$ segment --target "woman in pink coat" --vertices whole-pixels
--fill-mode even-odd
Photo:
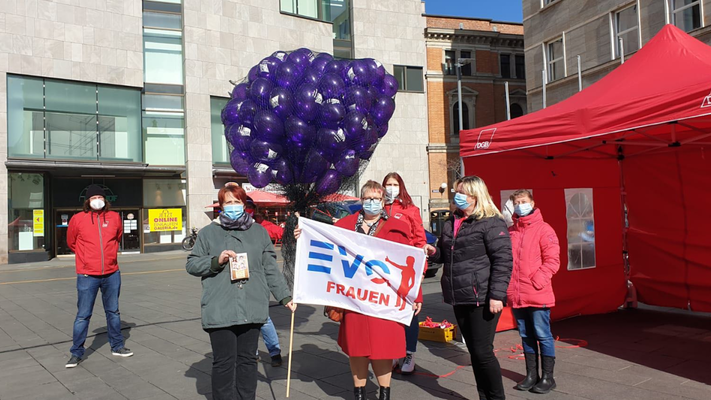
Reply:
[[[548,393],[556,387],[553,375],[555,360],[555,342],[550,329],[550,308],[556,304],[551,279],[560,267],[560,248],[558,239],[552,227],[544,221],[540,210],[536,208],[531,192],[527,190],[518,190],[511,195],[510,199],[514,206],[513,225],[509,229],[511,239],[514,264],[510,283],[507,292],[508,301],[512,308],[523,344],[527,374],[525,379],[517,384],[516,389],[542,394]],[[542,376],[538,372],[539,346],[542,366]]]

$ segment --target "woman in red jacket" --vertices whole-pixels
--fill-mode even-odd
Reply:
[[[420,209],[414,205],[401,176],[395,172],[391,172],[384,177],[383,184],[385,188],[385,210],[388,216],[402,221],[408,224],[409,228],[408,232],[409,244],[414,247],[421,248],[426,244],[426,238],[421,217]],[[419,317],[414,313],[411,323],[406,329],[406,357],[402,360],[394,360],[393,365],[393,369],[400,365],[400,372],[405,375],[413,374],[415,368],[414,355],[417,347],[419,331]]]
[[[558,239],[552,227],[544,221],[540,210],[536,208],[531,192],[527,190],[518,190],[512,194],[510,198],[514,206],[513,225],[509,229],[511,238],[514,264],[510,283],[507,292],[507,296],[517,322],[520,335],[522,339],[526,364],[527,375],[515,388],[520,390],[543,394],[547,393],[556,387],[553,375],[555,360],[555,342],[550,329],[550,308],[556,304],[551,279],[560,267],[560,248]],[[542,377],[538,373],[538,362],[539,346],[542,366]]]
[[[390,400],[390,386],[393,360],[405,356],[405,330],[403,325],[393,321],[368,316],[346,310],[339,329],[338,344],[348,356],[354,383],[355,400],[366,400],[365,386],[368,376],[368,366],[372,366],[380,387],[379,400]],[[403,244],[409,244],[409,226],[399,219],[389,217],[383,208],[384,204],[385,190],[379,183],[371,180],[365,183],[360,190],[363,207],[360,212],[340,219],[335,226],[360,233]],[[422,301],[420,292],[414,304],[415,313],[419,313]],[[293,231],[296,238],[300,237],[301,231],[298,227]]]

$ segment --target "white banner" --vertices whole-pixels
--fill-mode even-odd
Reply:
[[[418,294],[422,279],[426,261],[425,255],[422,249],[396,243],[299,217],[299,226],[302,232],[297,244],[293,301],[297,303],[334,306],[379,318],[395,321],[406,325],[410,324],[413,313],[412,305]]]

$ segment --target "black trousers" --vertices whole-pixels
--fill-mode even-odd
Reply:
[[[505,396],[500,365],[495,355],[493,343],[497,324],[501,314],[492,314],[487,306],[460,305],[453,307],[457,321],[469,351],[480,400],[504,400]]]
[[[257,376],[257,361],[255,355],[257,350],[261,324],[248,324],[208,330],[213,351],[212,382],[212,392],[213,400],[252,400],[256,398]]]

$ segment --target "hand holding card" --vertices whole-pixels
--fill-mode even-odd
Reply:
[[[249,279],[249,273],[248,258],[247,253],[238,253],[233,257],[229,257],[231,280],[235,281],[240,280],[244,280]]]

